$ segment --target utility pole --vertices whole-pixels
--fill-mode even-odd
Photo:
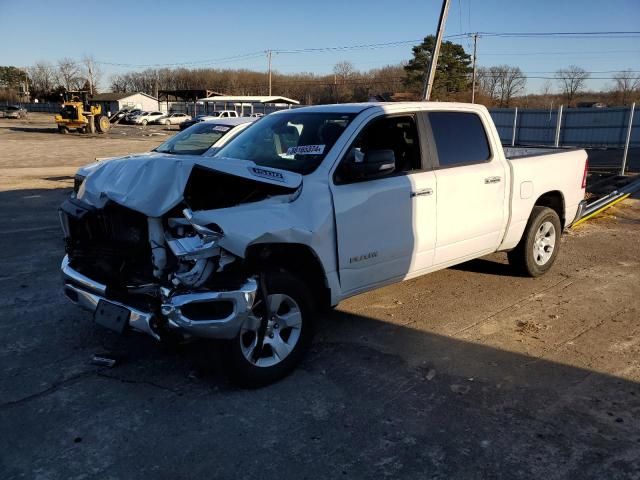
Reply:
[[[477,74],[477,46],[478,32],[473,35],[474,42],[473,59],[472,87],[472,94],[471,103],[475,103],[476,82]]]
[[[272,94],[272,50],[268,50],[267,52],[268,62],[268,95],[271,96]]]
[[[423,100],[429,102],[433,85],[439,54],[441,44],[450,3],[450,0],[443,0],[439,21],[435,44],[429,63],[427,74],[425,78],[425,82],[423,92]]]

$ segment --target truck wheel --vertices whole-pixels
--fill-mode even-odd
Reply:
[[[58,126],[58,129],[59,133],[64,134],[65,134],[69,133],[69,129],[65,126]]]
[[[294,369],[303,357],[311,342],[313,335],[313,323],[314,309],[312,296],[303,281],[286,272],[276,272],[268,275],[266,279],[270,316],[264,339],[264,344],[261,352],[256,355],[255,349],[257,345],[259,327],[265,312],[265,303],[259,296],[256,301],[252,315],[243,325],[239,334],[233,339],[226,342],[226,351],[229,362],[228,372],[233,382],[245,387],[255,388],[272,383],[284,377]]]
[[[521,240],[514,250],[508,253],[508,258],[511,265],[520,272],[528,276],[535,277],[542,275],[550,269],[557,257],[560,245],[561,225],[560,220],[556,212],[550,208],[537,206],[533,209]]]

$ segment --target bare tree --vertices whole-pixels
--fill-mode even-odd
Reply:
[[[55,68],[51,63],[44,61],[40,61],[28,69],[30,80],[32,93],[34,98],[50,94],[56,85],[56,73]]]
[[[500,107],[508,107],[512,98],[523,91],[526,85],[526,80],[520,68],[518,67],[506,65],[497,66],[498,78],[498,89],[500,97]]]
[[[513,97],[524,91],[526,84],[526,79],[519,67],[504,65],[499,66],[481,67],[478,71],[478,78],[481,92],[495,102],[501,107],[508,107]]]
[[[542,86],[540,90],[540,95],[547,97],[551,95],[553,92],[553,88],[552,84],[550,80],[546,80]]]
[[[102,71],[96,62],[93,56],[85,55],[82,60],[83,70],[83,74],[89,86],[91,96],[99,90],[99,86],[102,76]]]
[[[80,89],[84,81],[83,80],[80,75],[80,68],[77,62],[70,58],[66,57],[58,60],[57,65],[58,82],[68,91]]]
[[[636,74],[631,70],[627,69],[617,73],[613,76],[614,84],[612,89],[617,95],[622,105],[627,105],[630,101],[633,93],[640,90],[640,75]]]
[[[499,72],[498,67],[479,67],[477,74],[477,78],[480,92],[481,92],[492,100],[495,100],[499,98],[498,91],[499,93]]]
[[[567,104],[570,105],[578,92],[584,88],[586,80],[589,78],[590,74],[583,69],[574,65],[572,65],[567,68],[556,71],[555,76],[559,83],[562,91],[567,100]]]
[[[334,66],[333,71],[336,76],[344,80],[348,79],[353,76],[356,72],[354,65],[348,61],[341,61]]]

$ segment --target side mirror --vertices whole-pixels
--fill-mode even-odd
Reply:
[[[369,179],[382,177],[392,173],[395,169],[396,164],[394,151],[390,149],[383,149],[379,150],[371,150],[366,153],[360,162],[356,161],[355,152],[346,164],[347,175],[353,180]]]

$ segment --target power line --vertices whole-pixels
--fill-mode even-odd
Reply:
[[[640,50],[603,50],[599,51],[591,51],[587,52],[581,51],[570,51],[550,52],[546,51],[534,52],[491,52],[483,53],[483,55],[498,56],[519,56],[542,55],[588,55],[601,54],[624,53],[636,53],[640,52]]]
[[[568,38],[622,38],[631,38],[640,37],[640,31],[605,31],[599,32],[587,31],[585,32],[467,32],[444,36],[445,39],[466,38],[471,38],[476,34],[489,37],[525,38],[530,37],[542,38],[546,37],[553,38],[561,37]],[[424,39],[404,40],[376,43],[292,49],[270,49],[273,53],[286,54],[314,53],[357,50],[371,50],[383,48],[391,48],[422,43]],[[182,67],[209,64],[225,63],[262,57],[264,54],[264,50],[219,58],[214,58],[181,62],[140,64],[100,61],[95,62],[104,65],[124,67],[160,68],[165,67]],[[500,55],[527,55],[527,53],[500,53]],[[536,52],[528,54],[553,54],[553,52]],[[498,55],[498,53],[483,53],[483,55]],[[595,52],[575,52],[583,54],[591,54]]]
[[[140,64],[122,63],[99,61],[94,62],[104,65],[127,67],[169,67],[190,66],[213,63],[224,63],[241,59],[250,59],[264,56],[264,51],[260,51],[258,52],[254,52],[243,54],[226,57],[211,59],[199,60],[186,62],[168,63]]]

